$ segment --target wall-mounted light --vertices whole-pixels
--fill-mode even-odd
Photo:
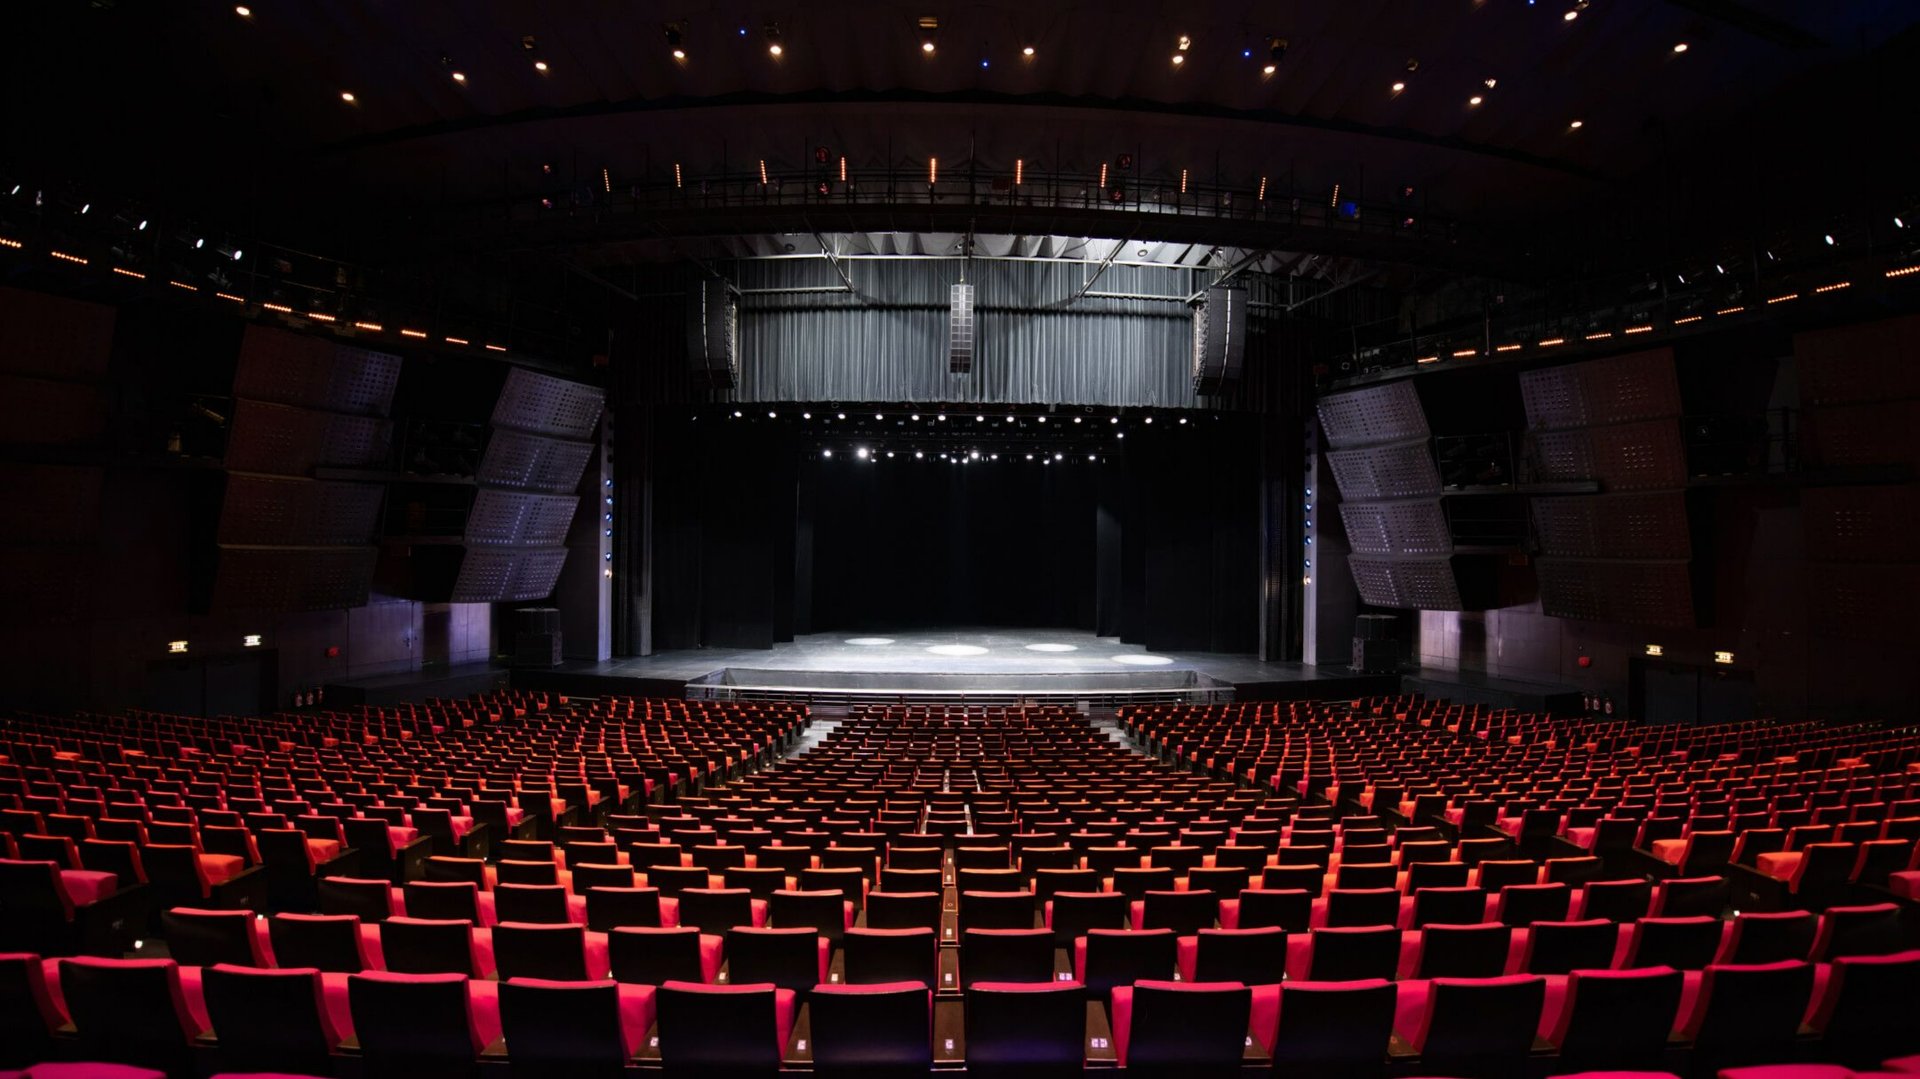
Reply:
[[[1715,651],[1713,654],[1713,659],[1716,664],[1727,665],[1732,665],[1735,661],[1735,654],[1730,651]]]
[[[168,642],[167,650],[171,654],[183,654],[188,652],[189,642],[186,640],[176,640]]]
[[[1653,657],[1659,657],[1664,655],[1664,649],[1662,645],[1656,644],[1647,644],[1645,647],[1645,655]]]
[[[263,640],[262,635],[256,634],[250,634],[243,637],[243,647],[252,648],[261,646]]]

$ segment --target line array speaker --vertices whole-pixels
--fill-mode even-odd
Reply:
[[[976,336],[975,330],[974,285],[959,282],[950,287],[949,354],[949,371],[954,374],[968,374],[972,370]]]
[[[1196,393],[1218,395],[1239,382],[1242,372],[1247,328],[1248,295],[1244,288],[1217,286],[1207,289],[1203,303],[1195,308],[1193,319],[1193,376]]]
[[[696,384],[716,388],[731,388],[737,384],[739,369],[737,346],[737,304],[725,280],[709,279],[698,283],[689,290],[688,331],[689,335],[688,356]]]

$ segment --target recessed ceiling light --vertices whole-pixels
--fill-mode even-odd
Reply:
[[[1029,45],[1023,48],[1022,52],[1023,56],[1031,58],[1035,55],[1035,48]]]
[[[1392,92],[1397,94],[1405,90],[1407,84],[1402,81],[1397,81],[1392,84]]]
[[[671,53],[674,59],[679,60],[685,60],[687,55],[684,49],[678,48],[674,48]]]
[[[1570,129],[1577,130],[1584,126],[1584,122],[1577,119],[1570,122]]]
[[[534,69],[539,72],[544,73],[549,72],[549,66],[547,62],[543,60],[536,60],[533,65]]]
[[[770,55],[777,57],[783,55],[783,47],[778,43],[771,43],[768,48]]]
[[[1674,53],[1679,54],[1687,52],[1689,48],[1689,44],[1683,41],[1675,44],[1673,48]]]
[[[1474,95],[1469,100],[1470,106],[1477,106],[1483,103],[1483,97],[1479,95]]]
[[[1579,12],[1576,10],[1569,10],[1564,14],[1563,19],[1569,22],[1573,21],[1578,18]]]
[[[1491,77],[1484,80],[1484,84],[1487,89],[1492,89],[1496,87],[1497,83],[1497,79]]]
[[[921,46],[923,53],[930,54],[934,52],[936,47],[934,42],[930,40],[922,41]]]
[[[356,96],[350,91],[342,91],[340,95],[342,101],[351,104],[355,103],[357,100]]]
[[[243,5],[235,6],[235,14],[240,17],[245,18],[250,18],[253,14],[250,7]]]
[[[1263,67],[1263,74],[1268,75],[1272,75],[1276,72],[1277,68],[1276,64],[1269,63]]]
[[[1176,53],[1171,58],[1172,63],[1176,65],[1184,64],[1184,54]]]
[[[467,77],[462,72],[457,71],[450,73],[454,82],[463,84],[467,81]]]

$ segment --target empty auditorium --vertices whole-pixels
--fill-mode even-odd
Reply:
[[[644,1079],[648,1076],[933,1079],[1920,1079],[1920,170],[1920,5],[1913,0],[913,0],[11,0],[0,133],[0,1079]]]

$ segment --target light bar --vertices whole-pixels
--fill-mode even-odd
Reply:
[[[146,274],[126,268],[116,266],[112,268],[115,274],[142,280],[146,278]]]
[[[1452,357],[1457,358],[1470,357],[1478,354],[1478,349],[1465,349],[1452,352]]]
[[[1800,298],[1797,292],[1774,297],[1767,300],[1767,304],[1771,305],[1794,300]]]
[[[0,237],[0,245],[12,249],[20,249],[24,246],[20,241],[6,237]]]
[[[673,166],[674,172],[674,180],[676,189],[682,188],[682,168],[680,162],[675,162]]]
[[[1431,356],[1421,357],[1416,360],[1416,363],[1422,365],[1436,363],[1440,358],[1436,355]]]
[[[428,336],[426,332],[413,329],[406,329],[404,328],[400,331],[402,336],[419,339],[423,339]]]
[[[369,322],[357,321],[353,324],[355,328],[371,332],[380,332],[384,329],[381,324]]]
[[[1523,346],[1518,343],[1496,346],[1495,352],[1508,352],[1520,350]]]
[[[1548,347],[1560,345],[1565,343],[1565,338],[1554,338],[1542,340],[1538,343],[1540,347]]]
[[[443,340],[447,343],[462,346],[470,345],[470,340],[451,336],[446,336]]]
[[[1850,287],[1851,281],[1842,281],[1827,285],[1818,287],[1813,291],[1817,294],[1822,294],[1840,290]]]
[[[286,305],[268,302],[261,304],[263,308],[277,312],[291,314],[293,309]]]
[[[83,257],[64,252],[57,250],[50,250],[49,253],[53,258],[81,265],[89,265],[89,260]]]
[[[199,286],[176,280],[170,280],[169,284],[174,287],[188,291],[199,292]]]
[[[1628,335],[1651,332],[1653,328],[1650,324],[1634,327],[1628,327],[1623,332]]]
[[[1915,265],[1887,271],[1883,274],[1887,278],[1895,278],[1909,276],[1920,272],[1920,265]],[[17,243],[12,246],[18,246]]]
[[[1603,331],[1586,335],[1584,339],[1590,341],[1611,338],[1614,334],[1610,331]]]
[[[488,343],[484,345],[485,350],[496,352],[504,352],[508,351],[507,347]]]
[[[315,311],[308,311],[306,316],[315,320],[330,323],[337,321],[333,315]]]
[[[239,303],[245,303],[244,298],[240,296],[224,292],[216,292],[216,297],[226,300]]]
[[[758,167],[760,182],[763,186],[768,183],[768,176],[765,159],[759,159]]]

